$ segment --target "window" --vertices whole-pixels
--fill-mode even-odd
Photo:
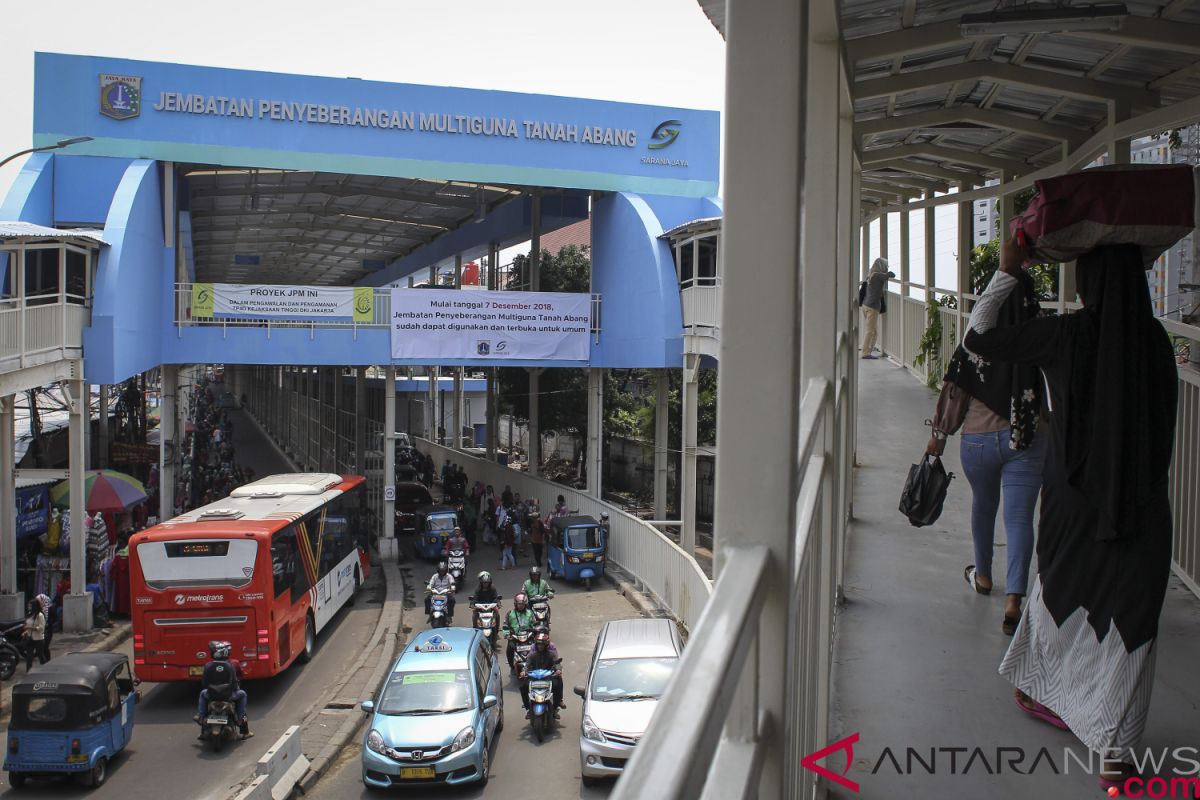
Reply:
[[[224,540],[181,540],[173,542],[144,542],[138,545],[137,552],[143,578],[149,587],[159,590],[208,586],[246,587],[253,579],[259,544],[253,539]]]
[[[48,723],[61,722],[65,720],[67,715],[67,704],[65,699],[61,697],[34,697],[29,699],[26,713],[26,717],[31,721]]]
[[[29,248],[25,254],[25,279],[24,291],[28,304],[57,303],[60,289],[59,282],[59,271],[60,249],[56,248]]]
[[[717,236],[709,236],[696,240],[697,252],[697,284],[711,286],[716,284],[717,268]]]
[[[71,249],[66,249],[66,302],[83,305],[86,301],[87,285],[86,271],[87,258],[84,253]]]
[[[684,285],[689,285],[693,278],[694,272],[694,242],[689,241],[678,248],[678,262],[680,282]]]
[[[115,712],[119,708],[120,700],[120,694],[115,674],[108,678],[107,684],[108,706],[109,711]]]
[[[485,654],[482,644],[476,649],[474,663],[478,695],[481,703],[486,694],[490,677],[490,660]]]
[[[647,698],[658,698],[664,693],[679,660],[673,657],[648,658],[605,659],[598,661],[592,683],[592,699],[600,701]]]
[[[273,535],[271,545],[272,568],[275,597],[278,597],[291,588],[296,579],[296,574],[303,571],[300,567],[298,560],[297,542],[294,527],[288,528]]]
[[[594,549],[602,546],[600,528],[593,526],[570,527],[566,532],[566,539],[567,547],[571,549]]]
[[[378,713],[386,715],[419,715],[424,716],[462,711],[471,708],[469,674],[468,670],[451,670],[440,672],[395,672],[390,675],[384,688],[381,699],[376,709]]]

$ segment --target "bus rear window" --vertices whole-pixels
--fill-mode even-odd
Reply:
[[[157,590],[209,586],[241,588],[249,584],[254,575],[258,544],[254,539],[234,540],[183,540],[171,542],[144,542],[138,545],[137,552],[144,582],[149,587]]]

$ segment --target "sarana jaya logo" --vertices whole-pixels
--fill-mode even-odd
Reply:
[[[953,775],[976,781],[1009,774],[1027,776],[1036,774],[1100,776],[1105,759],[1127,759],[1132,762],[1136,775],[1107,790],[1110,797],[1124,796],[1135,798],[1200,798],[1200,747],[1188,746],[1102,753],[1081,753],[1069,747],[1053,751],[1045,747],[1034,750],[1019,746],[976,747],[959,745],[892,748],[886,745],[876,759],[868,760],[871,776],[881,773],[902,778],[929,775]],[[848,777],[854,760],[854,745],[860,741],[860,733],[854,733],[802,758],[801,765],[815,774],[853,793],[861,792],[859,783]],[[845,752],[844,767],[819,763],[840,752]]]
[[[647,148],[652,150],[663,149],[671,145],[678,137],[681,131],[682,122],[678,120],[666,120],[658,125],[652,133],[650,137],[650,142]]]

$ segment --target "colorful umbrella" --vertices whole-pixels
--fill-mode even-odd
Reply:
[[[89,471],[85,474],[84,495],[85,507],[88,513],[123,511],[147,499],[144,484],[131,476],[121,472],[106,469]],[[67,508],[70,504],[70,480],[64,480],[50,489],[50,497],[52,504],[60,508]]]

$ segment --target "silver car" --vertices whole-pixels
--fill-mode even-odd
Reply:
[[[672,620],[636,618],[606,622],[600,633],[589,671],[587,686],[575,687],[574,692],[584,699],[580,748],[581,770],[585,784],[600,778],[620,775],[635,746],[645,732],[678,663],[684,645]]]

